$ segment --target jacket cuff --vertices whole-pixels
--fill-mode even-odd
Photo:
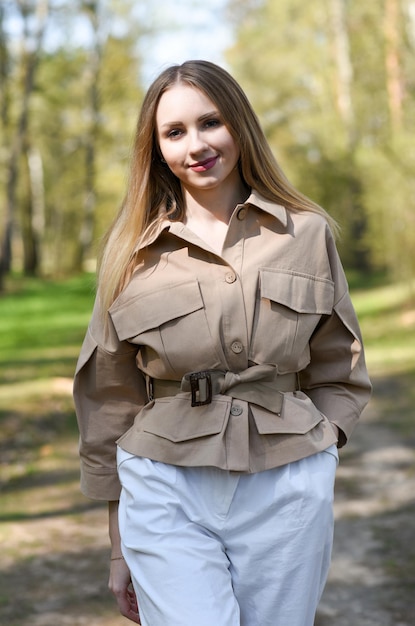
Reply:
[[[101,500],[110,501],[119,500],[121,490],[121,486],[119,481],[117,468],[104,468],[106,467],[97,468],[89,466],[81,462],[81,475],[80,484],[82,493],[87,497],[94,500]]]
[[[349,439],[358,421],[360,415],[367,401],[362,401],[359,407],[351,400],[341,395],[336,395],[334,391],[335,400],[333,400],[333,391],[328,395],[325,387],[309,390],[303,390],[312,400],[322,414],[326,416],[328,420],[339,428],[339,435],[338,448],[343,447]]]

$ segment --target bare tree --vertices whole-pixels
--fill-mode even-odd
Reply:
[[[22,228],[23,249],[24,261],[24,273],[27,275],[36,275],[38,271],[41,260],[42,241],[44,237],[45,223],[45,202],[43,164],[41,153],[35,146],[29,146],[24,149],[27,166],[27,180],[28,184],[27,195],[27,200],[23,205]]]
[[[99,0],[86,0],[81,4],[90,21],[92,32],[91,45],[89,53],[89,61],[86,68],[88,88],[87,113],[88,126],[84,137],[85,159],[85,184],[83,214],[80,228],[77,265],[80,270],[92,246],[94,232],[96,199],[96,145],[99,133],[100,121],[100,109],[99,80],[102,60],[103,38],[105,38],[101,24],[101,9]]]
[[[331,28],[333,35],[333,43],[336,74],[336,97],[337,109],[347,131],[350,143],[352,142],[352,138],[354,115],[352,102],[351,89],[353,78],[353,70],[350,53],[349,37],[347,27],[345,11],[345,0],[331,0],[330,5]]]
[[[399,44],[401,36],[401,30],[399,24],[400,11],[399,0],[385,0],[385,12],[384,25],[386,44],[386,53],[385,60],[387,89],[389,109],[392,127],[395,131],[401,129],[402,125],[403,99],[403,84],[401,62],[399,50]]]
[[[49,0],[39,0],[33,8],[33,3],[23,0],[18,0],[15,5],[19,9],[22,20],[23,28],[21,45],[22,49],[21,59],[23,79],[22,84],[21,103],[14,135],[11,140],[7,169],[6,192],[6,201],[3,232],[1,240],[0,259],[0,291],[3,287],[4,277],[11,270],[12,257],[12,235],[16,212],[16,203],[17,187],[21,158],[28,144],[27,137],[29,120],[30,100],[33,90],[36,70],[40,53],[49,10]]]

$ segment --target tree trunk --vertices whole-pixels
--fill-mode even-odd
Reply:
[[[336,81],[335,79],[337,109],[347,132],[349,142],[352,143],[353,127],[354,115],[352,103],[351,89],[353,77],[353,69],[350,54],[349,38],[346,21],[345,10],[345,0],[331,0],[330,5],[331,22],[334,44],[334,53],[336,72]]]
[[[10,99],[9,76],[10,70],[10,63],[9,52],[7,42],[7,36],[4,27],[4,15],[5,11],[4,7],[0,6],[0,121],[3,132],[5,132],[8,124]]]
[[[77,264],[78,268],[82,268],[92,246],[94,234],[96,198],[96,144],[99,131],[100,115],[100,102],[98,84],[101,67],[102,55],[99,8],[99,0],[91,0],[85,5],[93,30],[93,44],[90,52],[88,72],[89,82],[89,100],[88,104],[89,114],[89,127],[85,139],[85,185],[83,215],[80,229]]]
[[[400,36],[399,29],[399,4],[398,0],[385,0],[385,28],[386,50],[385,63],[388,100],[391,123],[393,131],[401,130],[402,125],[403,83],[399,47]]]
[[[27,136],[29,117],[29,108],[30,98],[33,90],[35,74],[48,13],[48,0],[38,1],[36,9],[36,30],[29,46],[29,23],[33,17],[24,3],[18,3],[24,24],[23,46],[24,50],[23,59],[23,67],[24,77],[20,112],[13,140],[12,140],[7,169],[6,194],[6,202],[3,233],[1,242],[0,257],[0,290],[3,286],[5,275],[10,271],[12,262],[12,243],[13,229],[16,212],[16,200],[20,161],[23,154],[24,147],[27,142]]]
[[[28,182],[28,187],[26,211],[22,229],[24,260],[24,273],[28,275],[38,275],[41,261],[41,242],[44,236],[45,214],[43,167],[41,155],[37,149],[28,147],[25,151],[27,160]]]

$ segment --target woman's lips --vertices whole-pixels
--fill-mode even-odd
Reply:
[[[206,171],[212,168],[216,163],[218,159],[218,156],[215,156],[196,163],[191,165],[190,166],[190,167],[193,171],[200,172]]]

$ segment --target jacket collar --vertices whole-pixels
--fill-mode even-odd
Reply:
[[[262,196],[256,191],[252,190],[251,194],[248,198],[244,204],[246,205],[249,204],[254,206],[272,215],[277,219],[286,227],[288,223],[287,211],[285,207],[274,202],[266,199]]]
[[[250,205],[260,209],[276,218],[286,227],[288,223],[287,212],[286,208],[283,206],[266,199],[253,189],[250,195],[244,203],[238,206],[242,207],[243,206]],[[183,224],[179,222],[170,221],[166,216],[159,221],[151,235],[143,242],[138,243],[134,251],[134,253],[150,245],[156,241],[163,231],[170,230],[176,234],[180,234],[180,232],[183,228]],[[161,208],[160,213],[162,215],[165,209]]]

